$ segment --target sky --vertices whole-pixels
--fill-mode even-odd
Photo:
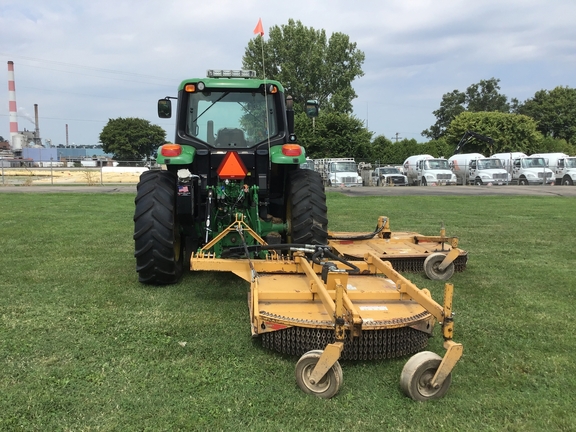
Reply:
[[[66,144],[66,124],[69,145],[93,145],[99,143],[99,135],[108,120],[120,117],[142,117],[166,129],[168,141],[174,138],[174,121],[157,118],[156,105],[159,98],[177,95],[177,87],[183,79],[205,76],[207,69],[239,69],[247,46],[261,17],[267,40],[270,27],[285,25],[291,19],[330,35],[336,32],[345,33],[365,54],[364,75],[352,82],[357,97],[353,102],[355,116],[362,120],[375,137],[381,135],[391,139],[415,139],[419,142],[427,142],[420,133],[435,123],[434,110],[438,109],[443,95],[456,89],[462,91],[483,79],[499,78],[502,95],[524,101],[533,97],[536,91],[561,86],[576,87],[576,0],[566,0],[323,0],[264,1],[106,0],[0,0],[0,59],[5,72],[4,103],[0,103],[0,137],[9,138],[8,83],[7,61],[14,61],[19,130],[34,130],[34,104],[38,104],[40,136],[54,145]]]

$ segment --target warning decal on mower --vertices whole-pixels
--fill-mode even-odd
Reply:
[[[388,311],[388,308],[385,306],[360,306],[359,309],[365,311],[377,311],[375,310],[382,311]]]

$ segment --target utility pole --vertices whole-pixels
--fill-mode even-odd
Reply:
[[[396,136],[391,139],[395,139],[396,143],[399,142],[397,141],[404,138],[400,137],[399,138],[399,134],[398,132],[394,135]]]

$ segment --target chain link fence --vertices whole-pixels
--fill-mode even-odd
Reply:
[[[0,171],[1,179],[0,186],[30,186],[53,185],[88,186],[137,184],[141,173],[151,168],[158,168],[155,162],[133,161],[124,161],[120,163],[98,164],[93,164],[94,166],[83,166],[77,163],[70,166],[65,166],[61,163],[53,163],[47,162],[36,164],[42,166],[8,166],[0,160]]]

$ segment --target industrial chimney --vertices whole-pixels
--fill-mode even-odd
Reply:
[[[39,123],[38,108],[38,104],[34,104],[35,122],[34,142],[36,146],[42,146],[39,129]]]
[[[8,61],[8,81],[9,103],[9,112],[10,130],[11,144],[13,151],[17,151],[21,150],[21,142],[18,131],[17,114],[17,109],[15,88],[14,67],[13,61]]]

